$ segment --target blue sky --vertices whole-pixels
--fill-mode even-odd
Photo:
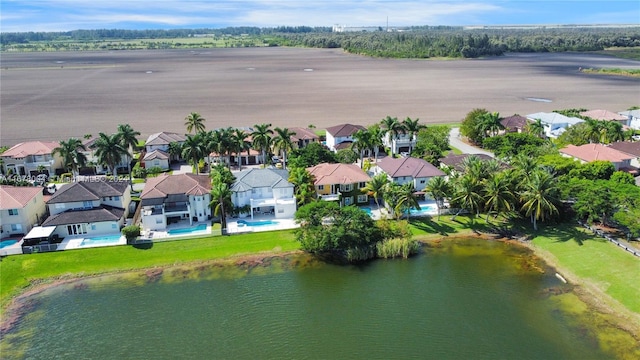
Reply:
[[[543,0],[524,1],[506,0],[348,0],[126,0],[0,0],[0,32],[50,31],[65,31],[79,29],[160,29],[185,28],[217,28],[229,26],[256,26],[260,27],[291,26],[330,26],[337,24],[352,26],[386,26],[387,16],[390,26],[429,25],[483,25],[516,24],[640,24],[640,0],[602,0],[565,1]]]

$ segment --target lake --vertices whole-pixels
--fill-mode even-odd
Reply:
[[[627,335],[612,327],[594,329],[588,324],[598,324],[596,313],[584,312],[589,318],[581,318],[570,285],[564,284],[526,249],[500,242],[470,240],[458,242],[444,242],[409,260],[381,260],[358,266],[342,266],[322,264],[304,255],[277,257],[233,267],[199,265],[195,268],[166,269],[161,275],[157,272],[118,275],[90,279],[50,289],[31,298],[29,314],[1,341],[3,358],[52,359],[199,359],[203,358],[242,359],[606,359],[613,358],[612,347],[621,357],[639,349]]]

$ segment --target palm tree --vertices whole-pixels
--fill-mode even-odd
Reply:
[[[78,176],[78,168],[85,166],[87,159],[84,153],[81,152],[81,150],[87,150],[80,140],[76,138],[71,138],[66,141],[61,141],[59,146],[53,149],[53,154],[59,154],[62,159],[64,165],[74,176]]]
[[[250,155],[251,143],[248,139],[249,139],[249,135],[244,130],[240,129],[235,129],[233,133],[232,140],[233,145],[234,143],[234,150],[237,155],[236,155],[240,172],[242,169],[242,159],[240,155],[244,151],[246,151],[248,157]]]
[[[391,148],[391,156],[393,157],[395,154],[395,147],[398,135],[405,132],[405,129],[402,123],[398,121],[397,117],[392,117],[388,116],[380,121],[383,126],[384,126],[385,134],[388,137]]]
[[[402,123],[403,127],[404,127],[406,132],[409,136],[410,143],[409,144],[409,153],[411,154],[413,146],[412,145],[415,140],[416,136],[420,130],[426,128],[426,126],[422,124],[419,124],[419,119],[412,120],[409,116]]]
[[[314,184],[315,182],[315,177],[311,174],[304,168],[293,168],[291,169],[288,181],[295,185],[295,195],[298,201],[298,205],[302,206],[312,201],[316,198],[316,193]]]
[[[169,145],[168,152],[172,160],[176,160],[180,158],[181,157],[182,149],[182,144],[178,142],[170,142]]]
[[[373,141],[371,133],[367,130],[357,130],[353,135],[354,142],[351,145],[351,149],[359,153],[360,157],[361,170],[364,166],[364,152],[371,149]]]
[[[117,178],[117,166],[121,161],[123,156],[126,156],[128,153],[127,149],[122,145],[118,134],[108,135],[99,132],[99,137],[95,142],[93,146],[95,153],[98,158],[99,163],[105,165],[111,169],[114,178]]]
[[[291,131],[287,128],[282,128],[276,127],[275,132],[276,136],[273,139],[273,143],[274,149],[278,149],[282,154],[283,164],[283,168],[286,169],[287,151],[293,151],[293,143],[291,137],[296,135],[296,132]]]
[[[199,134],[194,135],[187,135],[184,143],[182,147],[182,151],[181,156],[186,159],[191,159],[196,174],[200,173],[199,172],[199,162],[205,154],[205,148],[203,142],[203,135]]]
[[[468,210],[472,213],[476,212],[476,217],[479,213],[483,198],[481,194],[482,189],[481,184],[478,180],[467,174],[457,179],[459,180],[456,181],[452,202],[459,205],[460,207],[459,211],[451,218],[452,222],[460,214],[462,210]]]
[[[589,143],[597,143],[601,139],[601,135],[603,127],[603,122],[590,118],[586,118],[584,122],[587,128],[586,132],[586,136]]]
[[[525,213],[525,215],[530,217],[533,227],[537,232],[537,221],[548,219],[551,215],[559,213],[557,208],[559,189],[556,184],[556,180],[553,175],[545,171],[540,170],[533,173],[530,179],[525,185],[525,190],[521,195],[521,201],[524,203],[522,209]]]
[[[371,147],[373,148],[374,156],[374,160],[377,165],[378,156],[380,147],[384,145],[383,143],[384,131],[381,129],[379,124],[374,124],[367,129],[371,136],[370,141],[371,139]]]
[[[202,117],[199,113],[192,112],[185,117],[185,125],[188,132],[191,133],[194,129],[196,133],[204,132],[206,127],[204,123],[206,119]]]
[[[226,128],[216,130],[216,132],[219,132],[222,143],[223,152],[220,154],[226,154],[227,158],[227,165],[230,169],[231,165],[231,155],[234,151],[236,147],[234,140],[234,130],[231,126]]]
[[[128,156],[133,158],[133,151],[137,146],[138,142],[137,137],[141,135],[141,133],[135,130],[128,124],[120,124],[117,128],[117,136],[119,137],[120,143],[124,148],[128,150]],[[133,187],[131,169],[131,161],[128,161],[129,180],[131,191],[133,191]]]
[[[380,210],[379,198],[381,198],[389,182],[387,175],[383,173],[373,176],[366,184],[365,187],[361,188],[361,192],[365,193],[369,196],[373,197],[374,200],[377,206],[377,209]]]
[[[611,143],[619,141],[624,141],[625,137],[622,124],[618,122],[614,121],[606,121],[603,125],[602,132],[603,130],[602,139],[602,143]]]
[[[267,124],[263,123],[254,125],[254,130],[251,134],[252,139],[254,148],[261,151],[264,165],[267,163],[267,157],[266,150],[270,148],[271,144],[271,136],[274,130],[270,129],[271,124]]]
[[[544,124],[543,124],[541,119],[536,119],[533,121],[528,121],[526,127],[526,131],[530,134],[535,136],[539,138],[543,138],[544,136]]]
[[[538,170],[538,166],[537,159],[529,156],[523,153],[520,153],[511,159],[511,166],[513,167],[514,179],[519,179],[519,186],[526,184],[533,173]]]
[[[212,198],[210,205],[213,209],[214,215],[216,216],[220,216],[221,229],[223,236],[226,232],[227,228],[227,215],[229,211],[233,208],[233,204],[231,200],[232,194],[228,184],[224,182],[214,182],[212,186],[211,194]]]
[[[503,173],[492,173],[484,182],[485,207],[487,208],[487,215],[486,220],[488,223],[490,213],[494,211],[496,212],[496,217],[500,214],[506,211],[511,211],[512,205],[515,200],[514,194],[511,190],[511,186],[510,179]]]
[[[429,180],[425,190],[436,202],[438,213],[438,221],[440,218],[440,210],[444,203],[444,199],[450,195],[450,188],[449,184],[446,179],[442,176],[438,176]]]
[[[413,183],[409,182],[404,184],[399,188],[398,197],[398,201],[395,208],[395,213],[405,213],[406,211],[408,222],[410,219],[411,209],[421,210],[417,197],[415,193],[415,189]]]
[[[504,129],[504,128],[500,122],[500,117],[499,113],[495,112],[493,113],[488,112],[481,114],[476,124],[477,127],[483,138],[487,138],[487,133],[491,134],[491,136],[495,136],[499,130]]]

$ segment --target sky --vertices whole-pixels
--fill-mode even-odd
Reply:
[[[640,0],[584,0],[580,1],[530,0],[357,0],[117,0],[0,0],[0,32],[55,31],[67,31],[81,29],[165,29],[188,28],[216,28],[242,26],[271,27],[282,26],[330,26],[337,24],[348,26],[387,26],[387,18],[390,27],[433,25],[448,25],[453,26],[476,25],[565,24],[640,24]]]

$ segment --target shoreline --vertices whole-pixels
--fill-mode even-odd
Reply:
[[[83,280],[118,275],[129,275],[145,277],[148,281],[153,281],[168,270],[197,270],[205,267],[228,266],[249,270],[256,267],[270,264],[269,259],[277,258],[281,259],[296,254],[304,254],[302,250],[284,251],[286,252],[271,251],[249,254],[241,254],[223,258],[190,262],[177,265],[174,264],[129,270],[113,271],[95,274],[62,275],[58,277],[38,280],[23,289],[11,299],[3,310],[3,314],[0,324],[0,335],[4,336],[15,328],[26,314],[32,305],[32,297],[55,287],[77,283]],[[497,237],[491,234],[480,233],[469,230],[463,233],[447,236],[416,236],[416,240],[425,245],[470,238],[482,240],[505,242],[512,246],[524,247],[529,250],[549,267],[565,278],[570,284],[574,286],[572,291],[580,301],[598,312],[612,317],[615,321],[615,326],[628,333],[635,339],[640,342],[640,315],[628,309],[588,280],[578,277],[559,263],[554,255],[538,247],[529,240],[525,241]]]

